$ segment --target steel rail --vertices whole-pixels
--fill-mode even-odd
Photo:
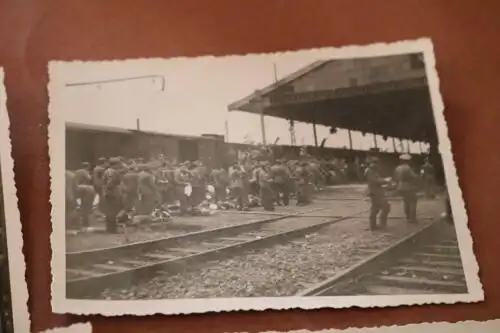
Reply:
[[[66,293],[68,298],[88,298],[100,292],[107,287],[115,288],[128,286],[137,283],[145,278],[149,278],[156,272],[161,270],[170,274],[174,274],[180,271],[185,271],[186,267],[195,266],[197,263],[210,261],[218,259],[225,259],[239,254],[243,251],[247,251],[251,249],[259,249],[278,244],[281,242],[313,232],[329,225],[353,218],[366,212],[366,209],[350,215],[335,219],[328,218],[316,224],[283,232],[272,233],[266,236],[218,248],[210,248],[205,251],[171,259],[161,260],[135,267],[113,272],[66,281]],[[295,216],[288,216],[287,218],[299,217],[300,215]]]

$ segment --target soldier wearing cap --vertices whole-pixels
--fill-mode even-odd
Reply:
[[[93,205],[96,193],[94,187],[89,184],[81,184],[77,186],[77,197],[80,201],[79,217],[83,226],[87,228],[90,224],[90,216],[92,213]]]
[[[91,184],[90,165],[88,162],[83,162],[81,168],[75,171],[74,176],[75,174],[75,181],[77,185],[87,184]]]
[[[179,201],[180,209],[181,214],[185,214],[188,209],[188,199],[185,193],[185,189],[189,182],[189,172],[187,168],[187,162],[183,162],[180,166],[176,168],[173,175],[174,179],[175,193],[176,193],[175,198]]]
[[[215,199],[217,203],[226,201],[226,191],[229,184],[229,176],[227,172],[224,168],[216,168],[212,170],[211,175],[212,184],[213,184],[215,191]]]
[[[201,162],[195,161],[190,164],[190,173],[191,179],[192,193],[190,197],[190,206],[196,207],[205,200],[206,190],[206,181],[204,173],[205,171]]]
[[[265,161],[261,161],[256,173],[256,177],[259,185],[259,194],[263,208],[267,211],[274,211],[274,203],[275,197],[274,192],[272,188],[272,176],[271,171],[269,166],[269,162]]]
[[[311,203],[310,190],[310,180],[311,176],[308,170],[309,163],[306,161],[302,161],[296,166],[294,173],[294,177],[296,181],[296,188],[297,204],[298,206],[307,205]]]
[[[235,163],[229,168],[229,172],[230,184],[231,195],[237,200],[238,210],[248,210],[248,199],[247,184],[248,182],[245,168],[236,160]]]
[[[434,167],[430,162],[428,157],[426,157],[423,166],[422,164],[421,172],[424,188],[425,193],[428,199],[429,198],[435,198],[434,188],[435,184],[435,172]]]
[[[139,181],[138,178],[139,174],[137,165],[131,165],[128,169],[123,175],[122,179],[122,183],[123,207],[125,211],[130,211],[136,206],[138,197],[138,185]]]
[[[66,188],[65,192],[66,204],[65,206],[66,210],[66,225],[72,225],[75,210],[77,207],[77,184],[76,184],[74,172],[66,170],[65,175],[65,182]]]
[[[102,209],[102,193],[104,182],[103,178],[105,170],[106,170],[107,166],[107,159],[103,157],[102,157],[98,159],[98,162],[94,169],[92,173],[92,181],[94,188],[95,191],[99,198],[99,209]]]
[[[270,169],[273,180],[273,184],[274,190],[276,197],[276,201],[279,206],[282,202],[284,206],[289,206],[290,192],[289,184],[290,180],[290,174],[288,168],[284,165],[284,161],[280,158]]]
[[[117,221],[116,219],[118,214],[122,209],[122,199],[120,187],[121,179],[120,171],[122,167],[122,161],[118,158],[111,158],[109,162],[109,166],[104,173],[103,200],[103,212],[106,217],[106,230],[110,233],[116,233],[117,229]]]
[[[365,176],[368,186],[368,192],[371,202],[371,207],[369,221],[370,230],[374,230],[380,228],[385,228],[387,225],[387,220],[390,209],[390,205],[387,199],[384,187],[383,186],[388,182],[382,178],[379,173],[379,161],[377,157],[373,157],[367,160],[369,164],[365,172]],[[380,223],[377,227],[377,217],[379,214]]]
[[[399,193],[402,197],[404,205],[404,211],[408,222],[413,223],[417,222],[417,194],[418,178],[417,174],[413,171],[410,165],[411,157],[409,154],[403,154],[400,157],[401,164],[395,169],[394,177],[393,178],[397,185],[397,189]]]
[[[138,213],[142,215],[147,215],[151,214],[156,205],[159,201],[158,193],[154,176],[152,170],[153,167],[150,165],[141,165],[141,170],[138,175]]]

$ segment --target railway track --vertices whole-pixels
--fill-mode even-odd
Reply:
[[[301,292],[297,296],[336,296],[359,295],[393,295],[402,294],[406,295],[467,293],[467,286],[460,256],[458,244],[454,227],[438,219],[394,244],[386,247],[374,245],[359,249],[360,257],[369,255],[367,259],[361,261],[356,265],[328,279]]]
[[[276,216],[239,225],[209,230],[156,240],[97,250],[72,253],[66,253],[66,293],[68,298],[87,298],[96,296],[103,290],[107,288],[124,288],[136,283],[145,278],[149,278],[159,271],[174,274],[192,267],[198,263],[229,257],[250,249],[261,248],[299,237],[331,224],[355,217],[366,212],[366,210],[360,211],[354,214],[340,217],[322,216],[314,217],[318,219],[308,225],[281,231],[277,228],[273,228],[273,223],[285,219],[291,225],[301,220],[310,213],[325,208],[316,208],[292,214]]]

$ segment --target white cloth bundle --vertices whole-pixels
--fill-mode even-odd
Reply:
[[[187,184],[184,189],[184,191],[185,195],[189,197],[189,195],[190,197],[192,192],[192,188],[191,184]]]

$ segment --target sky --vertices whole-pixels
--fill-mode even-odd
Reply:
[[[139,118],[141,130],[184,135],[218,134],[226,135],[229,142],[262,142],[260,116],[242,112],[227,112],[227,105],[274,82],[276,73],[278,80],[315,61],[331,58],[331,48],[323,51],[304,51],[273,54],[240,56],[161,59],[82,63],[76,62],[62,65],[51,69],[51,78],[55,83],[55,92],[51,89],[51,96],[64,111],[66,121],[79,123],[135,129]],[[289,125],[286,120],[265,116],[266,137],[269,144],[279,138],[278,144],[291,144]],[[328,127],[317,126],[318,143],[327,138],[325,147],[349,147],[348,131],[342,130],[331,136]],[[314,145],[313,125],[296,122],[295,127],[296,144],[301,145]],[[364,137],[358,132],[352,131],[353,148],[364,150],[374,147],[374,139],[370,133]],[[148,78],[103,84],[93,84],[68,87],[64,84],[143,76],[156,74],[158,78]],[[382,150],[393,151],[392,139],[385,141],[377,135],[377,144]],[[410,143],[410,151],[418,153],[422,150],[420,143]]]

